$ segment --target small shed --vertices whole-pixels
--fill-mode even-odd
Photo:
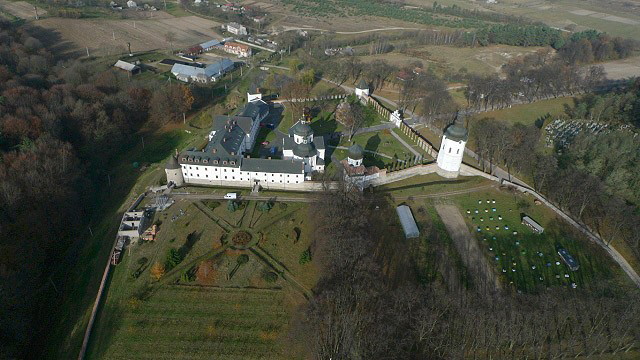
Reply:
[[[120,69],[128,72],[132,74],[133,75],[139,73],[141,69],[140,68],[139,66],[120,60],[118,60],[113,66]]]
[[[399,205],[396,210],[398,215],[406,238],[408,239],[413,238],[417,238],[419,235],[419,230],[416,223],[411,211],[410,207],[406,205]]]
[[[534,220],[528,216],[524,215],[522,219],[522,224],[527,226],[535,233],[539,234],[543,233],[544,229],[543,227]]]

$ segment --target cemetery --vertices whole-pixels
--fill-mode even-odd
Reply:
[[[503,191],[491,190],[456,197],[458,204],[482,250],[489,259],[496,272],[500,275],[505,288],[511,288],[520,293],[535,293],[547,288],[559,286],[575,289],[590,288],[611,275],[615,268],[607,265],[609,260],[596,249],[571,232],[567,225],[555,218],[545,207],[534,204],[533,200],[522,195]],[[538,221],[545,232],[538,231],[522,219],[526,217]]]
[[[630,130],[630,125],[622,125],[614,126],[605,123],[593,121],[556,119],[545,127],[546,134],[545,139],[546,146],[550,147],[555,145],[560,148],[563,148],[570,144],[575,137],[584,132],[595,135],[608,133],[617,130]]]

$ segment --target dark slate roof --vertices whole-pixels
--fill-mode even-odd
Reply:
[[[213,122],[212,130],[216,131],[223,130],[226,125],[236,125],[240,127],[246,134],[250,133],[253,123],[253,119],[249,117],[237,116],[215,115]]]
[[[461,116],[457,116],[455,122],[451,125],[445,130],[444,135],[449,139],[456,141],[467,141],[468,137],[468,131],[464,128],[464,124]]]
[[[357,144],[355,144],[348,148],[348,157],[351,159],[358,160],[363,159],[363,150],[361,146]]]
[[[241,145],[245,138],[246,134],[239,125],[236,124],[226,126],[216,131],[211,140],[204,149],[209,154],[221,156],[231,155],[232,156],[239,155],[238,153]]]
[[[260,115],[265,115],[269,113],[269,107],[264,101],[258,100],[260,101],[255,101],[247,103],[242,110],[238,115],[240,116],[249,117],[256,119]]]
[[[357,88],[360,89],[369,89],[369,87],[365,80],[361,78],[358,84],[357,83]]]
[[[299,160],[287,160],[271,159],[249,158],[243,158],[241,166],[241,171],[262,172],[297,174],[304,174],[304,163]]]
[[[172,155],[168,160],[165,167],[167,169],[180,169],[181,167],[176,157],[177,156]]]
[[[292,126],[289,132],[291,134],[293,134],[305,137],[313,134],[313,131],[311,127],[306,123],[302,123],[302,121],[298,121],[297,123]]]
[[[283,139],[283,150],[287,150],[292,149],[294,148],[296,144],[293,139],[293,138],[289,136],[285,136]]]
[[[187,150],[180,153],[177,160],[182,164],[205,166],[235,167],[238,167],[242,158],[241,156],[233,156],[227,153],[212,153],[205,150],[201,151],[193,150]]]
[[[297,156],[302,158],[309,157],[316,155],[317,155],[317,151],[313,143],[308,143],[306,144],[302,143],[300,144],[296,144],[293,149],[293,153]]]
[[[313,142],[317,149],[325,149],[324,137],[322,136],[317,136],[313,138]]]

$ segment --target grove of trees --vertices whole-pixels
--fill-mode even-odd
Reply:
[[[56,308],[65,297],[67,274],[61,268],[75,265],[77,251],[88,239],[87,223],[98,208],[108,172],[120,154],[139,141],[138,131],[145,125],[158,126],[170,121],[182,120],[182,113],[192,106],[194,98],[189,89],[180,85],[157,86],[151,83],[137,83],[126,75],[88,61],[59,60],[47,49],[44,29],[14,24],[0,18],[0,254],[0,339],[0,357],[19,358],[36,357],[46,333],[51,329]]]

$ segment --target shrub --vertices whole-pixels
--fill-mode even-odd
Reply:
[[[243,254],[239,256],[237,260],[237,263],[241,265],[247,263],[249,260],[249,256],[247,254]]]
[[[251,240],[251,234],[248,233],[244,231],[239,231],[233,235],[232,242],[233,244],[241,246],[246,246]]]
[[[284,210],[283,211],[287,209],[288,206],[287,203],[281,202],[280,201],[279,206],[280,210]]]
[[[274,273],[276,272],[269,271],[265,271],[264,273],[263,271],[262,277],[266,282],[270,283],[274,283],[276,282],[278,278],[278,274]]]
[[[167,253],[166,260],[166,268],[171,269],[178,265],[183,259],[183,257],[182,253],[175,248],[171,248]]]
[[[162,263],[156,262],[152,267],[150,271],[151,276],[155,279],[158,280],[165,274],[165,267]]]
[[[307,248],[301,255],[299,261],[300,264],[303,265],[308,263],[312,261],[312,257],[310,248]]]

